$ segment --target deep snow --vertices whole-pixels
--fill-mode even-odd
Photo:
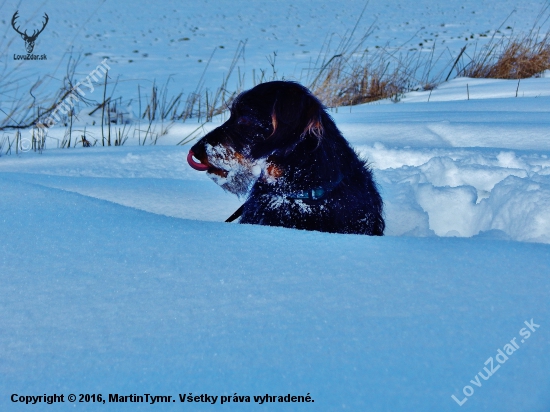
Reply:
[[[47,150],[0,156],[0,410],[178,410],[227,409],[395,411],[546,411],[550,408],[549,303],[550,229],[550,79],[544,78],[516,81],[455,79],[430,92],[410,92],[397,104],[382,102],[331,111],[338,126],[362,156],[369,159],[386,204],[387,236],[379,238],[222,223],[243,201],[224,192],[203,174],[191,169],[185,160],[189,146],[174,145],[200,126],[196,123],[152,125],[158,130],[171,126],[155,145],[138,146],[134,137],[121,147],[55,149],[66,129],[58,124],[48,132]],[[145,10],[144,3],[102,2],[75,5],[60,1],[36,4],[7,1],[0,5],[9,54],[23,47],[9,25],[12,13],[50,13],[50,26],[40,36],[37,46],[49,55],[47,64],[19,66],[24,84],[46,74],[59,77],[63,70],[61,55],[72,46],[86,54],[81,74],[85,76],[106,55],[111,57],[113,79],[120,75],[119,92],[132,93],[140,82],[163,81],[174,72],[174,88],[194,89],[213,48],[217,47],[206,80],[217,86],[239,40],[248,39],[243,71],[269,66],[264,58],[277,49],[280,74],[297,79],[324,36],[349,30],[364,4],[351,2],[334,12],[334,3],[259,2],[230,4],[201,2],[181,6],[167,1]],[[420,29],[419,36],[445,43],[453,54],[463,46],[465,35],[495,30],[513,8],[518,9],[506,24],[517,30],[527,29],[545,2],[466,2],[369,3],[362,29],[379,18],[369,47],[392,41],[402,44]],[[47,395],[68,394],[171,395],[177,402],[168,404],[75,403],[27,405],[11,402],[12,395]],[[178,394],[198,395],[310,395],[316,403],[258,405],[254,403],[181,404]],[[200,135],[223,122],[222,116],[195,132]],[[99,127],[87,124],[88,137],[100,138]],[[0,99],[4,111],[14,93],[4,93]],[[90,118],[82,115],[75,129],[76,136]],[[3,67],[13,68],[8,55]]]
[[[459,410],[451,395],[463,400],[462,390],[484,366],[484,362],[513,338],[530,318],[541,327],[486,381],[463,406],[463,410],[546,410],[549,404],[549,379],[548,276],[549,248],[545,245],[480,239],[378,238],[204,222],[166,217],[75,194],[1,176],[2,191],[0,244],[2,272],[0,381],[2,410],[20,410],[25,407],[9,402],[10,394],[97,393],[176,395],[183,393],[227,395],[311,394],[316,404],[275,405],[268,409],[301,410]],[[96,406],[75,404],[85,410],[148,410],[152,406],[111,404]],[[223,406],[232,410],[255,409],[252,404]],[[36,405],[32,409],[47,410],[49,405]],[[182,409],[178,401],[172,409]]]
[[[187,126],[174,127],[161,145],[56,149],[0,157],[0,282],[0,394],[1,410],[19,410],[26,407],[10,401],[11,394],[26,395],[85,393],[171,395],[178,403],[153,406],[145,404],[75,404],[85,410],[116,410],[181,409],[178,394],[243,395],[311,395],[315,403],[262,405],[272,410],[389,410],[393,411],[512,410],[546,411],[549,406],[548,306],[550,250],[548,244],[549,214],[547,97],[520,98],[367,105],[332,113],[359,153],[370,158],[386,204],[389,236],[379,238],[222,223],[241,203],[185,163],[188,148],[172,145]],[[500,366],[501,353],[514,337],[519,348]],[[240,410],[260,407],[252,403],[201,406]],[[527,341],[520,333],[531,320],[537,325]],[[498,141],[494,128],[501,128],[501,144],[486,144],[486,137]],[[69,405],[33,405],[32,409],[63,409]],[[514,133],[523,133],[531,138],[514,142]],[[491,357],[494,374],[487,378]],[[461,148],[461,140],[473,143]],[[401,146],[394,136],[402,134]],[[547,79],[537,79],[542,88]]]

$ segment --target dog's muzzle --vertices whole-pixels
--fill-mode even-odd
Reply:
[[[204,171],[208,170],[209,166],[202,163],[198,162],[193,158],[194,154],[192,150],[190,150],[187,157],[187,160],[190,166],[194,169],[198,171]]]

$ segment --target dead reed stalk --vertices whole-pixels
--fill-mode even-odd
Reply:
[[[530,32],[529,34],[500,39],[498,42],[491,43],[484,47],[472,57],[471,61],[462,72],[463,76],[475,78],[516,79],[521,79],[536,76],[540,76],[542,72],[550,69],[550,32],[540,38],[537,33]]]

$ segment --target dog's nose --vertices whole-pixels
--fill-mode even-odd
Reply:
[[[187,160],[190,166],[194,169],[200,171],[206,171],[209,167],[209,166],[197,161],[193,158],[194,154],[192,150],[190,150],[187,157]]]

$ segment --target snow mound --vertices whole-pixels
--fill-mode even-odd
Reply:
[[[496,236],[521,241],[550,243],[550,237],[550,178],[550,159],[544,154],[528,153],[520,154],[510,151],[485,151],[462,149],[448,152],[446,156],[433,155],[428,161],[417,166],[406,165],[375,171],[385,200],[388,225],[386,235],[427,235],[469,237],[489,232]],[[405,163],[415,164],[429,156],[429,152],[406,149],[388,149],[379,144],[363,151],[368,158],[375,159],[392,156],[394,165],[400,159]]]

